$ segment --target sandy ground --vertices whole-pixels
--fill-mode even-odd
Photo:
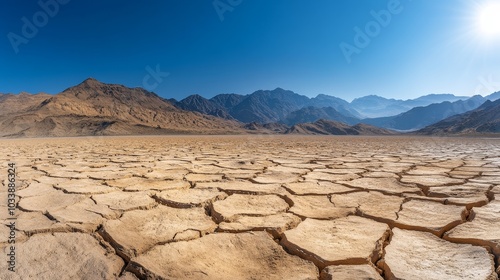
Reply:
[[[498,279],[500,255],[500,202],[494,198],[500,196],[500,139],[379,137],[231,136],[164,136],[160,137],[115,137],[0,140],[1,160],[0,220],[4,226],[0,227],[0,279],[348,279]],[[12,217],[8,208],[8,165],[11,161],[16,167],[16,208]]]

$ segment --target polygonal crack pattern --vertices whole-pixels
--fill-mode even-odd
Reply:
[[[147,137],[127,137],[0,140],[0,161],[17,163],[16,253],[18,265],[16,274],[7,271],[7,261],[0,261],[0,279],[328,279],[498,279],[500,256],[500,147],[494,139],[457,139],[385,137],[217,136],[153,136]],[[5,257],[10,251],[9,236],[11,232],[7,211],[0,212],[0,249]],[[7,182],[3,178],[0,193],[0,209],[7,209]]]

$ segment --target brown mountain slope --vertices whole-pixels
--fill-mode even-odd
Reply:
[[[105,84],[93,79],[88,79],[80,84],[54,96],[46,95],[31,95],[17,96],[18,100],[10,99],[15,106],[11,107],[4,100],[0,100],[0,109],[8,113],[0,113],[0,136],[25,137],[54,136],[111,135],[186,133],[204,133],[208,134],[241,132],[240,123],[178,109],[168,102],[152,93],[140,88],[129,88],[119,85]]]
[[[272,123],[262,124],[254,122],[243,125],[243,128],[251,132],[257,133],[260,134],[282,134],[286,132],[289,128],[289,127],[283,124],[277,123]]]
[[[322,135],[389,135],[398,134],[395,132],[390,130],[378,128],[373,126],[362,124],[358,124],[354,126],[350,126],[346,124],[338,122],[326,120],[321,119],[313,123],[308,123],[298,124],[291,127],[285,134],[299,134]]]
[[[17,95],[13,94],[0,94],[0,116],[4,116],[10,114],[24,111],[40,103],[50,97],[51,95],[43,93],[35,94],[31,94],[23,92]]]

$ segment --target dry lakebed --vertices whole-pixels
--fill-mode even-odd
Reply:
[[[500,139],[475,138],[271,136],[179,136],[97,137],[0,140],[1,147],[0,234],[0,279],[410,279],[464,279],[495,280],[500,272]]]

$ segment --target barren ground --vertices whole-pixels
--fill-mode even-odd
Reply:
[[[500,201],[494,197],[500,197],[500,139],[371,137],[235,136],[167,136],[163,137],[117,137],[1,140],[1,161],[0,220],[5,226],[0,227],[0,279],[334,279],[498,279],[500,256]],[[7,259],[10,251],[7,203],[7,165],[10,161],[17,165],[16,273],[8,271]]]

